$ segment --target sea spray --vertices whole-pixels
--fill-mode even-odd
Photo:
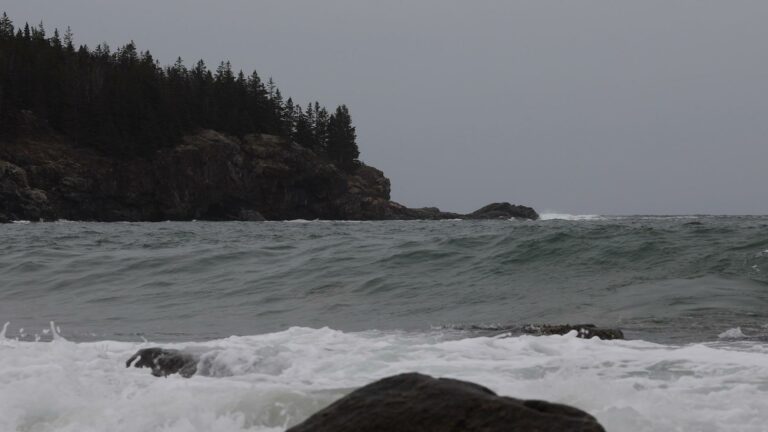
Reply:
[[[73,431],[77,430],[148,431],[278,431],[298,422],[357,387],[383,377],[409,371],[458,378],[482,384],[503,395],[542,399],[570,404],[592,413],[608,430],[657,431],[662,430],[759,431],[768,420],[768,379],[767,346],[757,343],[719,343],[668,345],[637,341],[580,340],[574,336],[458,337],[456,333],[342,332],[330,329],[292,328],[281,332],[177,344],[162,344],[168,348],[213,352],[211,370],[220,371],[212,376],[154,378],[144,369],[124,368],[124,362],[141,344],[111,341],[59,344],[10,341],[1,347],[0,368],[0,430]]]

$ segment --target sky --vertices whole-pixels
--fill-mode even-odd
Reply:
[[[356,127],[362,161],[382,169],[392,182],[392,199],[412,207],[437,206],[444,210],[469,212],[491,202],[503,201],[532,206],[540,211],[579,214],[768,214],[768,2],[761,0],[646,0],[638,1],[592,0],[387,0],[130,0],[5,0],[0,7],[18,24],[44,22],[47,29],[72,27],[76,41],[93,47],[104,40],[113,48],[132,40],[166,65],[181,56],[189,66],[202,57],[210,67],[229,59],[234,68],[274,78],[283,94],[303,103],[316,100],[331,108],[343,103],[349,106]]]

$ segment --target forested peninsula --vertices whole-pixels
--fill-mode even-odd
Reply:
[[[133,41],[113,51],[105,42],[92,49],[85,45],[75,46],[72,30],[47,32],[43,24],[17,27],[4,12],[0,21],[0,221],[58,219],[104,221],[344,219],[353,220],[476,218],[538,218],[534,209],[498,202],[468,215],[443,212],[435,208],[409,209],[390,200],[390,182],[381,171],[360,162],[356,133],[349,110],[344,104],[329,110],[318,102],[300,104],[284,96],[270,77],[265,81],[256,73],[235,72],[229,62],[221,62],[212,70],[201,59],[188,68],[180,57],[172,66],[161,66],[148,51],[139,51]]]

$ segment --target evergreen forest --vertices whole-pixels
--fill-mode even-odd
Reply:
[[[69,138],[78,145],[92,148],[111,156],[148,158],[159,149],[175,145],[183,135],[202,128],[211,129],[236,136],[252,133],[263,133],[287,136],[300,145],[313,151],[343,169],[350,170],[356,166],[359,155],[355,131],[347,106],[341,105],[331,112],[317,102],[301,105],[289,98],[285,99],[270,77],[265,83],[255,71],[249,75],[233,71],[230,62],[221,62],[213,71],[201,60],[188,68],[180,58],[172,65],[162,67],[148,51],[139,51],[133,41],[113,51],[105,42],[92,49],[85,45],[75,46],[72,31],[68,28],[61,34],[56,28],[50,36],[42,25],[17,27],[4,12],[0,20],[0,137],[12,138],[19,133],[24,112],[30,112],[47,123],[51,129]]]

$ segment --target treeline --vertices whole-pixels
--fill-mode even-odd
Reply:
[[[187,68],[180,57],[172,66],[161,67],[148,51],[139,51],[133,42],[112,51],[105,43],[92,50],[84,44],[76,48],[69,28],[62,34],[56,29],[49,37],[43,25],[16,27],[4,12],[0,22],[0,133],[11,135],[17,133],[25,110],[45,120],[51,128],[70,137],[78,143],[113,155],[147,157],[158,149],[173,145],[184,134],[199,128],[208,128],[239,136],[251,133],[266,133],[287,136],[345,169],[355,167],[359,155],[354,127],[347,107],[343,105],[330,112],[317,102],[301,106],[289,98],[285,100],[271,78],[264,82],[255,71],[247,76],[241,71],[235,73],[229,62],[223,62],[211,71],[202,60]]]

